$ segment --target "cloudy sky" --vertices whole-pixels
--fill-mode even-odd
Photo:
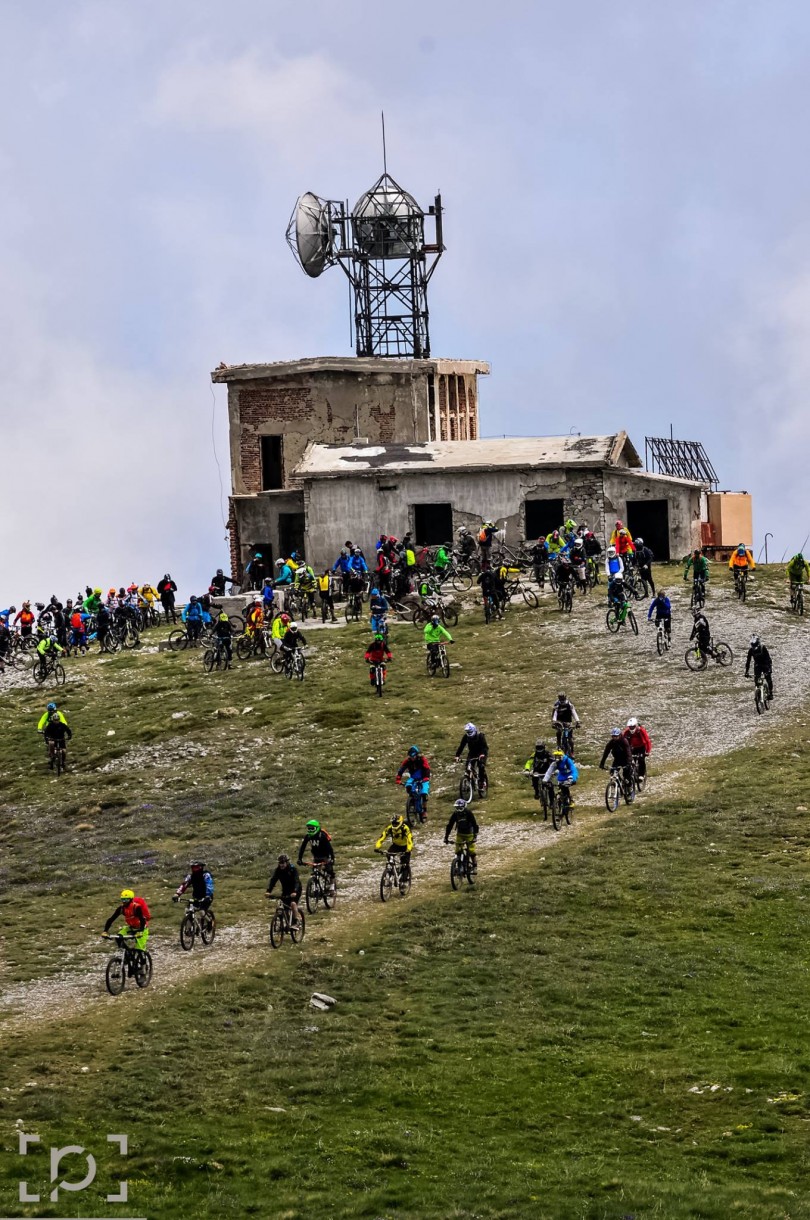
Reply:
[[[503,0],[498,4],[413,0],[406,8],[356,0],[282,5],[263,0],[41,0],[26,4],[0,2],[0,343],[3,347],[2,512],[0,519],[0,602],[93,584],[158,578],[168,568],[187,592],[228,561],[214,439],[228,490],[224,387],[213,393],[208,372],[218,364],[350,353],[345,279],[336,269],[314,284],[299,271],[283,240],[294,198],[305,190],[353,201],[381,172],[379,111],[386,110],[389,170],[425,205],[442,189],[447,251],[431,286],[433,354],[491,360],[482,406],[483,433],[629,432],[639,446],[647,433],[703,440],[726,487],[754,492],[757,546],[770,529],[777,555],[800,545],[810,528],[806,475],[810,423],[805,405],[810,365],[810,161],[806,126],[810,93],[810,6],[781,0],[609,0]]]

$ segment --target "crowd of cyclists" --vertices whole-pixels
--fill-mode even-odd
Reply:
[[[208,638],[221,650],[225,669],[232,664],[235,636],[250,642],[250,652],[277,659],[283,669],[307,644],[297,618],[320,617],[322,623],[337,622],[336,605],[342,602],[347,621],[367,619],[370,631],[364,653],[371,686],[384,687],[392,652],[388,627],[390,616],[407,614],[422,624],[428,671],[439,666],[444,649],[455,642],[448,628],[447,592],[479,588],[483,607],[502,612],[528,572],[542,591],[548,583],[559,594],[596,588],[604,575],[608,607],[626,607],[630,598],[651,597],[646,618],[671,638],[673,609],[667,590],[655,586],[652,551],[618,520],[604,548],[589,528],[567,519],[560,528],[515,550],[507,547],[492,521],[483,521],[477,535],[461,526],[454,545],[418,549],[409,535],[401,540],[381,534],[368,558],[361,547],[348,540],[333,563],[317,574],[297,550],[277,561],[273,575],[266,574],[260,552],[249,562],[243,581],[252,586],[241,616],[228,615],[218,603],[234,580],[218,568],[206,591],[177,606],[177,586],[168,573],[158,582],[108,588],[90,587],[63,602],[53,595],[48,603],[23,602],[0,610],[0,674],[21,654],[28,654],[39,681],[59,658],[84,655],[93,648],[113,654],[159,623],[177,625],[190,645]],[[564,791],[566,812],[574,807],[574,791],[580,776],[573,742],[581,721],[571,700],[561,691],[550,713],[553,747],[540,737],[524,767],[545,813]],[[458,857],[468,854],[475,875],[480,824],[472,806],[488,796],[488,744],[484,731],[469,721],[454,756],[466,766],[443,836]],[[401,893],[410,888],[414,836],[427,818],[431,770],[423,751],[412,745],[395,777],[408,788],[406,811],[392,816],[374,846],[396,860]],[[295,860],[282,852],[265,891],[269,898],[278,890],[294,927],[303,926],[301,868],[308,863],[323,871],[330,896],[336,898],[335,850],[330,836],[316,819],[309,820]],[[652,743],[645,727],[633,716],[623,728],[612,728],[598,766],[610,769],[627,800],[644,786]],[[683,580],[692,584],[690,642],[698,655],[711,656],[715,648],[705,608],[712,566],[700,548],[684,560]],[[118,919],[139,953],[146,951],[151,916],[146,902],[127,888],[105,927],[105,936]],[[47,746],[50,765],[63,769],[72,732],[65,711],[51,701],[36,725]],[[194,860],[174,898],[189,890],[194,909],[210,911],[214,880],[202,861]],[[766,644],[754,634],[746,657],[745,676],[764,681],[769,699],[774,697],[773,660]],[[810,564],[800,551],[786,565],[791,608],[803,614],[803,586],[810,578]],[[746,582],[756,566],[751,550],[740,543],[727,561],[736,594],[744,600]]]

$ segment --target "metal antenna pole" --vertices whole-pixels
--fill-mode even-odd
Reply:
[[[384,111],[381,111],[382,141],[383,155],[384,171],[387,175],[386,141],[385,136],[385,130]]]

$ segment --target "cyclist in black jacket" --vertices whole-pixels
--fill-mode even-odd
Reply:
[[[624,781],[630,784],[632,777],[632,753],[629,740],[624,736],[619,728],[612,728],[611,736],[605,747],[599,766],[604,769],[608,756],[612,755],[613,761],[613,766],[622,770]]]
[[[769,699],[773,701],[772,659],[767,647],[763,644],[758,636],[754,636],[751,640],[746,660],[745,673],[747,679],[750,675],[750,668],[753,661],[754,673],[754,682],[758,680],[761,675],[765,677],[769,693]]]
[[[335,855],[330,835],[323,829],[319,821],[312,819],[307,822],[305,835],[299,848],[297,861],[298,865],[302,865],[306,848],[310,848],[314,863],[324,864],[326,872],[331,878],[334,874],[334,865]]]
[[[299,873],[286,854],[281,854],[278,858],[277,867],[269,880],[266,892],[266,897],[270,898],[276,885],[281,884],[281,898],[284,905],[291,908],[294,926],[299,923],[299,916],[298,905],[302,892],[302,886]]]
[[[479,758],[479,795],[485,781],[488,785],[488,779],[485,767],[486,760],[488,756],[488,744],[485,736],[473,723],[468,723],[465,727],[464,734],[455,754],[456,760],[461,757],[465,748],[468,752],[468,761],[473,758]]]
[[[454,827],[456,831],[455,847],[456,855],[460,856],[464,845],[466,842],[472,861],[473,871],[477,870],[476,848],[475,844],[479,830],[479,826],[472,810],[463,799],[459,798],[455,803],[453,812],[446,826],[444,840],[445,844],[449,844],[449,837]]]

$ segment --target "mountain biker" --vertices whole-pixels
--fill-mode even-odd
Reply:
[[[271,642],[273,654],[280,652],[283,639],[289,627],[290,621],[290,615],[283,613],[273,619],[271,630]]]
[[[423,635],[428,653],[434,662],[438,664],[439,645],[443,643],[453,644],[454,642],[450,634],[442,624],[439,614],[434,614],[424,628]]]
[[[629,530],[624,526],[620,520],[617,520],[609,541],[610,546],[615,546],[617,554],[622,557],[627,556],[633,556],[635,549],[634,544]]]
[[[534,791],[534,799],[539,800],[541,795],[540,786],[544,776],[553,761],[552,755],[543,739],[537,739],[533,755],[526,763],[524,770],[531,774],[532,783]]]
[[[772,672],[772,659],[769,651],[758,636],[752,636],[747,656],[744,676],[748,678],[750,674],[750,669],[752,662],[754,669],[754,682],[758,680],[760,676],[765,676],[770,701],[774,699]]]
[[[433,563],[437,577],[442,581],[445,577],[451,560],[450,549],[450,544],[440,544],[437,550]]]
[[[384,634],[378,631],[374,636],[363,657],[369,665],[369,679],[372,686],[376,686],[376,678],[375,667],[381,664],[383,681],[385,681],[387,673],[386,661],[392,661],[392,655]]]
[[[73,612],[70,617],[70,637],[67,651],[75,650],[76,656],[80,652],[85,655],[87,648],[87,626],[91,614],[77,608]]]
[[[475,582],[480,585],[484,602],[491,601],[495,607],[501,604],[501,593],[502,583],[497,577],[488,561],[484,561],[481,571]]]
[[[314,864],[323,864],[325,872],[330,878],[334,878],[334,867],[335,855],[331,837],[322,827],[318,819],[310,819],[306,825],[306,832],[298,851],[297,864],[302,865],[305,851],[308,846],[311,851]]]
[[[206,870],[204,861],[196,860],[189,864],[190,870],[173,896],[173,901],[177,902],[190,886],[195,909],[207,911],[213,902],[214,890],[214,882],[211,873]]]
[[[546,572],[549,560],[549,550],[546,538],[541,536],[532,546],[529,553],[534,572],[534,576],[535,580],[541,588],[544,588]]]
[[[467,751],[467,763],[476,757],[479,761],[478,774],[478,784],[479,796],[483,795],[484,786],[488,784],[488,778],[485,766],[488,756],[488,744],[484,733],[478,729],[474,723],[470,722],[464,726],[464,734],[455,753],[455,759],[460,759],[465,747]]]
[[[291,862],[287,854],[282,854],[278,856],[277,866],[269,880],[265,897],[270,898],[277,883],[281,885],[281,899],[284,905],[290,908],[292,913],[292,927],[298,926],[300,922],[298,906],[302,892],[302,886],[298,870]]]
[[[375,850],[382,850],[387,837],[390,836],[391,842],[388,852],[399,855],[401,864],[401,877],[404,882],[410,879],[410,856],[413,849],[413,837],[410,829],[402,815],[398,814],[393,817],[391,821],[382,832],[375,844]]]
[[[176,624],[177,620],[175,606],[175,595],[178,587],[167,572],[157,586],[157,590],[163,609],[166,623],[171,615],[172,622]]]
[[[331,622],[336,622],[334,603],[333,584],[330,570],[327,566],[317,580],[318,593],[321,605],[322,622],[325,623],[328,617],[331,617]]]
[[[582,536],[585,553],[587,557],[596,560],[601,555],[602,549],[601,544],[593,532],[587,528]]]
[[[23,639],[32,636],[35,619],[34,613],[31,610],[31,604],[29,600],[23,601],[21,610],[17,614],[13,621],[15,628],[19,623],[20,635]]]
[[[632,754],[629,740],[617,726],[611,730],[611,736],[606,744],[599,765],[604,770],[607,757],[612,754],[613,766],[621,770],[624,782],[628,785],[632,780]]]
[[[37,732],[42,733],[44,730],[53,713],[55,713],[61,722],[67,726],[68,722],[66,717],[60,710],[59,712],[56,702],[50,701],[47,705],[45,713],[41,717],[37,726]]]
[[[654,557],[650,548],[644,544],[643,537],[635,538],[635,561],[637,569],[642,580],[646,591],[648,585],[654,596],[656,591],[651,568]]]
[[[574,569],[568,553],[561,552],[556,568],[556,580],[559,592],[569,587],[573,595],[573,588],[575,577]]]
[[[245,632],[252,639],[261,634],[264,624],[264,612],[260,601],[255,597],[246,603],[244,610]]]
[[[747,548],[743,543],[739,543],[733,552],[729,560],[728,566],[736,578],[738,572],[749,571],[753,571],[756,566],[751,550]]]
[[[43,735],[50,752],[51,744],[57,749],[65,751],[66,747],[66,740],[72,739],[72,732],[67,723],[58,711],[54,710],[50,713],[44,729]]]
[[[123,889],[120,896],[120,904],[105,923],[103,937],[108,937],[111,926],[122,916],[127,926],[134,935],[136,948],[141,951],[145,950],[149,937],[149,930],[148,925],[152,916],[144,899],[136,896],[132,889]],[[124,932],[123,927],[120,932]]]
[[[496,529],[495,524],[491,521],[487,520],[482,522],[478,535],[478,543],[482,560],[490,558],[493,539]]]
[[[696,640],[698,650],[702,655],[706,655],[709,651],[711,644],[711,633],[708,621],[704,613],[700,610],[693,610],[694,625],[690,636],[690,640]]]
[[[631,716],[623,733],[629,744],[631,752],[631,758],[635,759],[637,772],[640,779],[646,777],[646,760],[651,752],[652,746],[651,740],[647,731],[639,722],[637,718]]]
[[[234,577],[224,575],[223,568],[218,568],[215,574],[211,579],[209,587],[212,592],[215,596],[221,597],[225,595],[226,584],[234,584]],[[146,596],[143,588],[142,593]]]
[[[383,628],[384,617],[388,613],[389,607],[388,601],[384,594],[376,586],[371,590],[369,606],[371,615],[371,629],[373,633],[381,632]]]
[[[306,641],[296,622],[290,621],[286,631],[283,636],[280,644],[282,655],[287,654],[291,656],[297,650],[306,646]]]
[[[583,590],[587,589],[587,559],[584,548],[583,540],[576,535],[571,542],[569,554],[574,577],[579,588]]]
[[[795,593],[798,587],[810,580],[810,565],[801,551],[791,558],[787,566],[787,575],[791,594]]]
[[[687,581],[690,569],[692,569],[693,579],[694,584],[700,581],[708,584],[709,576],[709,562],[705,555],[703,555],[700,549],[695,549],[686,561],[684,571],[684,581]]]
[[[671,603],[665,591],[661,589],[652,600],[648,612],[648,620],[649,622],[655,612],[655,626],[657,627],[660,623],[664,623],[664,630],[668,638],[671,639],[671,622],[672,618],[671,609]]]
[[[233,656],[232,637],[233,633],[229,618],[224,610],[218,614],[214,624],[214,635],[225,656],[225,669],[230,668]]]
[[[575,804],[573,788],[578,781],[578,769],[573,759],[562,750],[558,749],[553,752],[551,763],[542,779],[542,784],[552,786],[556,778],[558,787],[568,787],[570,796],[569,805],[572,810]]]
[[[431,769],[427,759],[418,746],[412,745],[397,772],[395,780],[396,784],[401,785],[404,773],[408,773],[411,790],[421,795],[421,813],[422,821],[426,820],[427,801],[430,788],[430,781]]]
[[[556,732],[557,747],[562,748],[562,739],[563,729],[568,727],[575,728],[580,726],[580,720],[575,708],[568,698],[565,692],[560,692],[557,699],[553,705],[551,723]]]
[[[279,559],[276,562],[275,587],[282,587],[286,590],[292,587],[294,579],[294,568],[289,560]]]
[[[96,634],[99,645],[102,652],[110,652],[111,634],[113,619],[112,613],[108,605],[103,604],[99,609],[96,615]]]
[[[270,621],[273,617],[273,613],[275,594],[272,578],[268,577],[264,581],[261,590],[261,604],[263,616],[266,621]]]
[[[574,541],[577,537],[578,525],[573,519],[569,518],[564,523],[560,531],[567,544],[572,545]]]
[[[43,678],[47,675],[47,663],[49,658],[56,660],[63,650],[54,637],[45,635],[36,646],[36,651],[39,658],[39,671]]]
[[[460,857],[464,846],[466,842],[471,859],[473,871],[477,871],[477,861],[476,842],[479,831],[478,823],[472,810],[463,798],[459,798],[455,802],[453,811],[445,829],[444,840],[446,846],[449,842],[449,837],[454,827],[456,831],[455,842],[455,854]]]
[[[561,536],[560,531],[555,529],[546,536],[546,541],[548,552],[551,559],[558,555],[563,551],[567,549],[567,544],[564,538]]]
[[[607,549],[605,563],[605,572],[608,580],[608,584],[615,580],[621,581],[624,574],[624,561],[619,555],[615,546],[612,543]]]
[[[313,568],[302,558],[295,574],[295,588],[306,597],[307,604],[314,617],[315,609],[315,593],[317,586],[317,580]]]
[[[181,613],[181,620],[185,625],[189,641],[195,641],[200,638],[203,628],[203,609],[196,595],[191,595],[189,602],[183,609]]]
[[[461,526],[458,530],[458,546],[462,559],[469,559],[475,552],[476,545],[475,539],[466,526]]]

